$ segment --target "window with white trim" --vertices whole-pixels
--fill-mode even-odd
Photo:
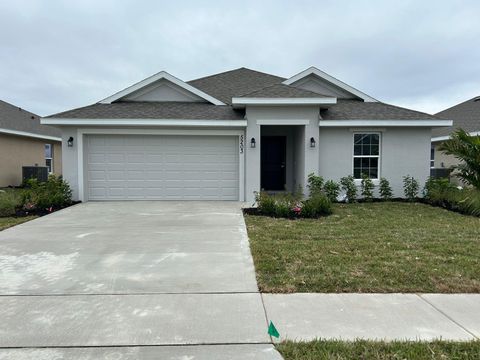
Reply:
[[[431,146],[430,167],[433,168],[435,167],[435,147],[433,146]]]
[[[45,160],[45,164],[48,169],[48,172],[51,173],[53,172],[53,145],[51,144],[45,144],[44,147]]]
[[[354,136],[353,169],[353,175],[355,179],[360,179],[365,175],[372,179],[378,179],[380,176],[379,172],[380,156],[380,133],[355,133]]]

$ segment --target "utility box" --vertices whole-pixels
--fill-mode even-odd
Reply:
[[[23,166],[22,169],[22,176],[23,182],[24,182],[32,178],[37,179],[38,182],[46,182],[48,179],[48,168],[43,166]]]

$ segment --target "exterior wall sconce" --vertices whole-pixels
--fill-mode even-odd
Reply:
[[[69,140],[68,138],[67,143],[68,147],[73,147],[74,138],[73,137],[69,137]]]
[[[256,142],[255,138],[252,137],[250,143],[251,148],[255,148],[256,146]]]
[[[310,142],[310,147],[313,148],[316,146],[316,142],[314,138],[315,137],[311,137]]]

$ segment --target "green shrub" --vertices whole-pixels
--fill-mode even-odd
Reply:
[[[372,201],[373,199],[374,182],[366,175],[362,173],[361,188],[361,194],[364,200],[367,201]]]
[[[61,208],[70,205],[72,202],[72,192],[67,182],[62,179],[62,177],[57,177],[51,174],[46,182],[38,182],[37,179],[31,179],[26,182],[26,187],[23,191],[22,196],[22,204],[25,209],[30,210],[36,209],[40,211]]]
[[[355,184],[355,180],[353,176],[349,175],[350,176],[343,177],[340,179],[340,183],[343,191],[345,192],[346,196],[348,202],[355,202],[355,201],[357,197],[357,188]]]
[[[255,198],[258,209],[262,214],[269,216],[273,216],[275,215],[276,207],[276,202],[274,197],[265,192],[258,192],[255,194]]]
[[[340,185],[334,181],[332,180],[327,180],[324,185],[323,190],[328,199],[332,202],[336,202],[338,198],[340,191]]]
[[[407,175],[403,177],[403,186],[405,198],[409,200],[410,201],[414,201],[417,199],[419,190],[419,184],[417,180],[411,176]]]
[[[425,201],[434,206],[439,206],[468,215],[480,216],[480,191],[474,188],[458,188],[449,182],[449,180],[444,178],[440,179],[429,178],[426,183],[424,189],[424,193]]]
[[[317,217],[328,215],[332,213],[332,204],[330,200],[323,194],[318,193],[314,195],[308,199],[303,201],[300,214],[302,217],[309,218],[319,218]]]
[[[307,186],[309,190],[310,194],[310,196],[313,196],[317,194],[321,194],[322,192],[324,181],[323,177],[313,174],[315,173],[310,173],[308,176],[308,184]]]
[[[379,190],[380,196],[382,199],[387,201],[392,199],[393,195],[393,192],[388,180],[386,178],[382,177],[381,176],[379,186]]]
[[[18,192],[14,190],[0,190],[0,217],[4,217],[11,216],[15,215],[16,211],[21,205],[21,198]]]

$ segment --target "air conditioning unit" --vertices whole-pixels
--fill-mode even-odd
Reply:
[[[48,168],[43,166],[23,166],[22,169],[22,176],[23,182],[24,182],[32,178],[37,179],[38,182],[46,182],[48,179]]]

